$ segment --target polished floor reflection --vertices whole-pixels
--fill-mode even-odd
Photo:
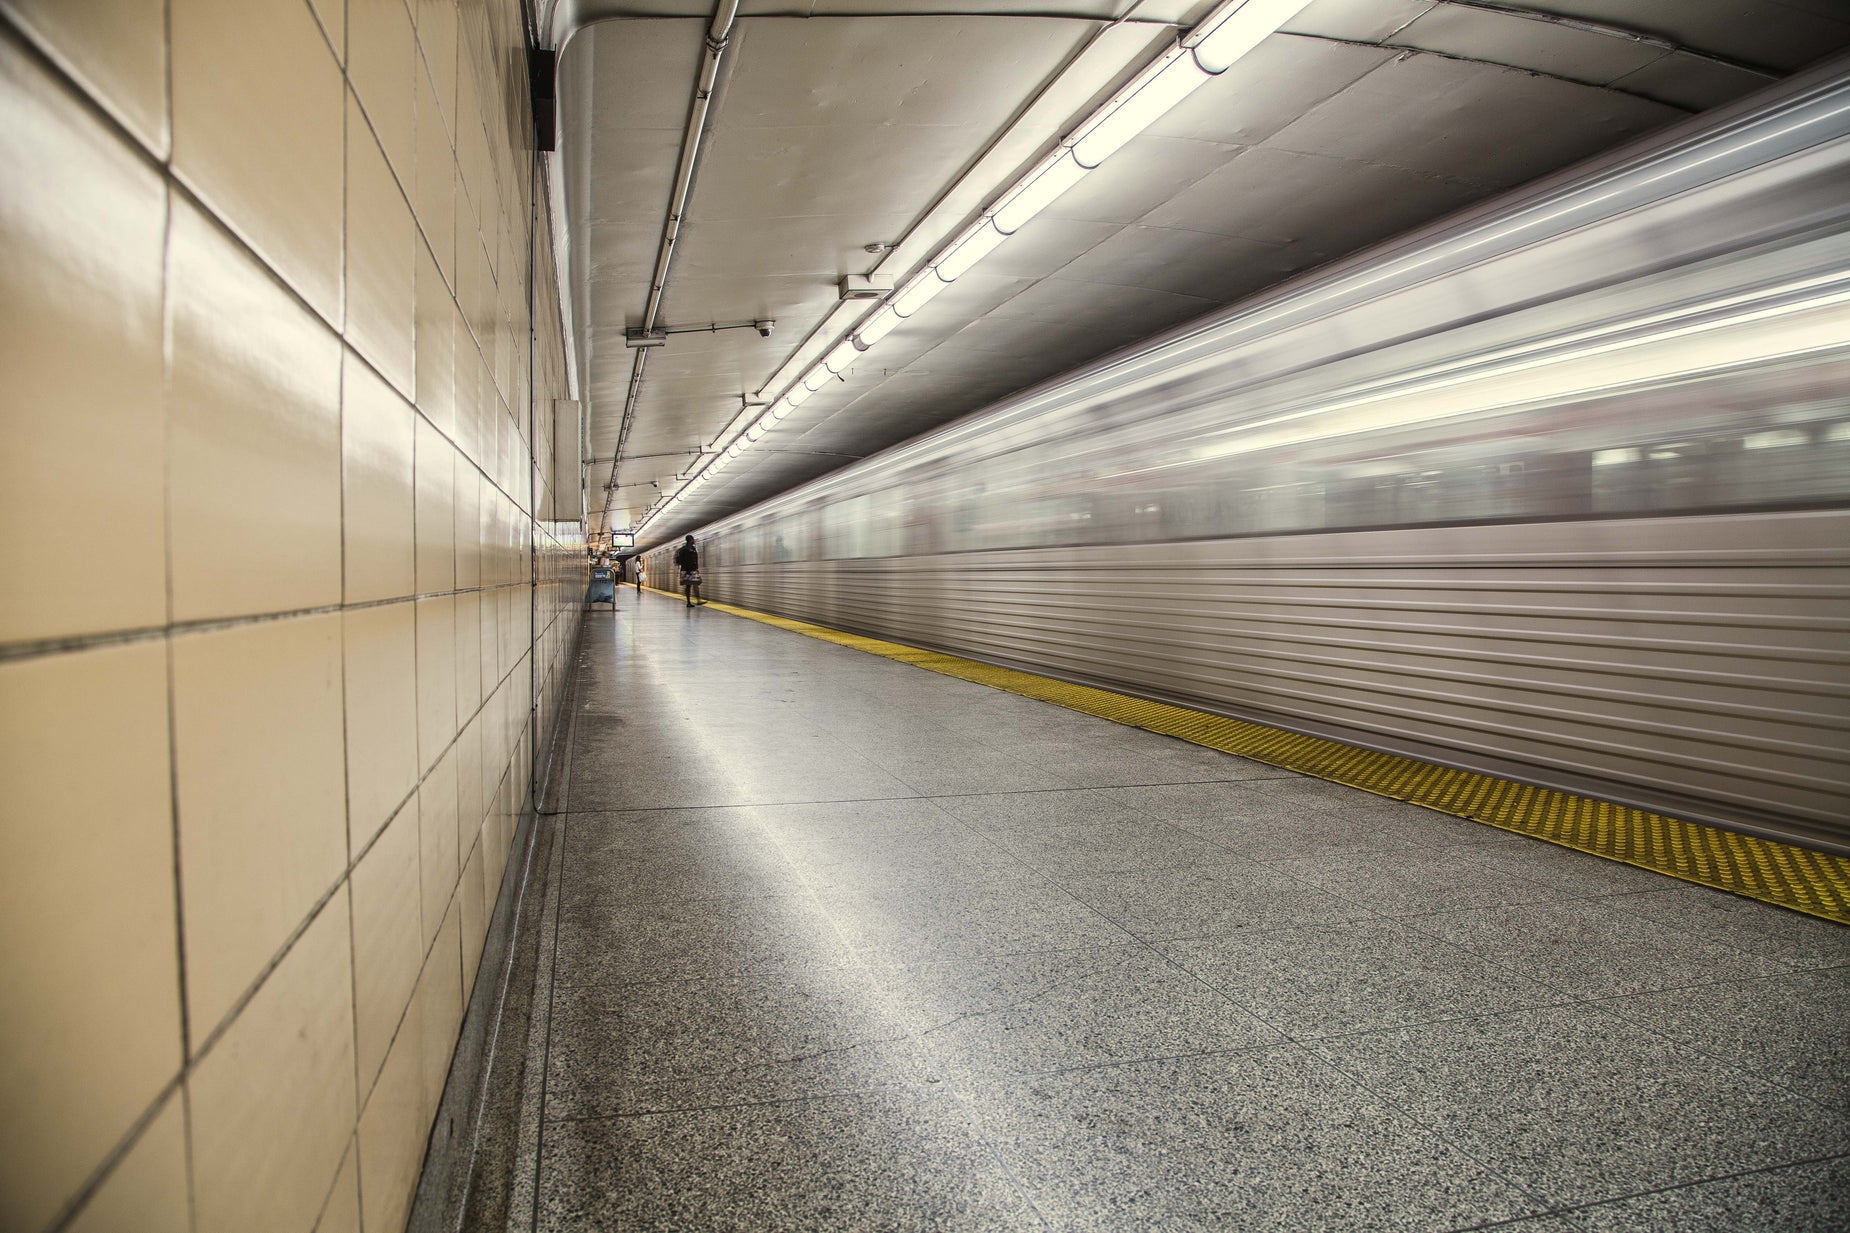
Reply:
[[[1850,1214],[1850,930],[653,595],[622,591],[617,612],[589,616],[547,899],[531,1073],[537,1077],[520,1230],[1225,1230],[1514,1228],[1530,1233],[1615,1229],[1841,1230]]]

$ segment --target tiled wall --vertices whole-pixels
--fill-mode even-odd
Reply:
[[[549,239],[534,213],[519,0],[0,0],[0,810],[0,1229],[220,1233],[402,1229],[542,732],[554,714],[583,581],[580,527],[529,516],[552,480],[551,403],[565,394]]]

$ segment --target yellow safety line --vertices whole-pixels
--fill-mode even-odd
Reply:
[[[1850,926],[1850,859],[1567,793],[1373,751],[1170,704],[1156,702],[710,601],[717,611],[1063,707],[1489,825],[1709,887],[1724,890]]]

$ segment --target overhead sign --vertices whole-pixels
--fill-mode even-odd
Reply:
[[[629,548],[634,546],[635,540],[633,533],[612,533],[610,537],[612,548]]]

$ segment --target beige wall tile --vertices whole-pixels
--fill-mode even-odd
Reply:
[[[456,582],[457,587],[479,587],[481,580],[480,510],[484,481],[479,471],[466,459],[459,459],[455,486],[454,507]]]
[[[447,591],[454,587],[454,473],[456,465],[456,450],[437,430],[420,420],[417,427],[415,488],[417,551],[417,588],[420,593]]]
[[[478,592],[459,592],[455,598],[456,644],[456,674],[457,702],[459,719],[466,719],[478,710],[482,700],[480,675],[480,640],[481,598]]]
[[[183,1101],[176,1090],[68,1226],[64,1226],[65,1233],[192,1233],[188,1184],[186,1132]]]
[[[459,206],[456,278],[457,301],[462,313],[462,324],[479,356],[488,349],[494,288],[485,253],[478,236],[470,226],[464,225],[467,210]],[[492,364],[484,361],[479,394],[485,406],[495,400]],[[458,351],[465,345],[459,335]]]
[[[344,92],[340,67],[308,7],[300,0],[171,0],[173,170],[238,231],[328,323],[342,321],[341,277]]]
[[[421,767],[418,758],[417,628],[415,604],[410,601],[343,612],[349,851],[359,853],[415,788]]]
[[[465,861],[479,831],[484,810],[482,782],[482,742],[483,718],[476,714],[464,727],[458,739],[458,779],[457,848],[460,857]]]
[[[424,1106],[436,1112],[449,1074],[464,1009],[461,981],[461,899],[452,897],[420,977],[416,996],[420,1006],[424,1043],[422,1079]]]
[[[415,348],[416,356],[416,401],[425,416],[442,432],[454,437],[456,430],[454,332],[456,312],[451,294],[428,247],[420,241],[417,247],[416,293],[417,299]]]
[[[169,308],[172,324],[172,372],[168,401],[173,612],[181,621],[279,611],[338,603],[341,591],[339,339],[302,307],[230,237],[176,195],[172,227]]]
[[[414,392],[415,256],[418,243],[410,207],[356,103],[349,95],[349,137],[347,147],[346,282],[346,338],[373,363],[385,378],[407,398]]]
[[[362,1178],[362,1224],[368,1230],[393,1232],[403,1229],[418,1175],[434,1109],[426,1108],[423,1087],[423,1030],[420,1004],[413,1000],[361,1115],[359,1126],[360,1169]]]
[[[506,864],[505,825],[507,803],[512,791],[512,775],[502,779],[494,798],[495,804],[491,807],[484,823],[481,842],[483,853],[484,904],[488,913],[492,916],[499,896]]]
[[[342,433],[343,529],[346,602],[352,603],[411,596],[415,590],[414,451],[416,416],[410,405],[350,350],[344,357]]]
[[[319,1219],[313,1233],[361,1233],[361,1219],[358,1168],[359,1155],[356,1135],[349,1144],[334,1185]]]
[[[457,5],[455,0],[415,0],[417,35],[424,62],[434,88],[435,98],[441,102],[448,127],[453,128],[458,47]]]
[[[432,768],[458,732],[456,709],[454,627],[453,605],[449,595],[417,600],[418,720],[420,759],[423,769]]]
[[[430,74],[421,70],[416,79],[415,119],[416,166],[415,213],[428,245],[447,281],[454,287],[456,219],[455,157],[449,132]]]
[[[246,1233],[261,1229],[310,1229],[337,1175],[355,1123],[352,979],[348,900],[344,884],[308,927],[189,1077],[197,1233]]]
[[[163,424],[161,406],[161,285],[167,193],[158,175],[14,44],[0,39],[0,165],[8,169],[0,209],[0,447],[9,465],[0,498],[0,641],[159,625],[165,620]],[[50,533],[52,521],[80,511],[108,509],[115,549],[111,568],[103,570],[66,535]],[[49,15],[61,12],[57,5],[33,5]]]
[[[405,0],[347,0],[350,32],[348,76],[388,157],[409,191],[413,181],[414,145],[413,94],[418,62],[412,22]]]
[[[47,1222],[149,1106],[182,1064],[178,946],[175,928],[165,645],[150,642],[0,664],[0,783],[6,784],[6,858],[0,870],[0,979],[0,1110],[0,1210],[35,1228]]]
[[[487,234],[486,215],[492,215],[496,209],[492,176],[488,161],[486,136],[474,72],[469,68],[469,59],[466,55],[459,64],[457,79],[457,113],[451,129],[453,145],[457,153],[459,198],[457,222],[459,242],[473,230],[481,234]]]
[[[483,443],[484,418],[482,405],[485,380],[480,359],[458,309],[456,319],[456,354],[455,358],[457,441],[464,454],[479,468],[486,459]]]
[[[484,856],[478,827],[468,838],[468,856],[464,863],[460,889],[457,897],[462,954],[462,996],[465,1004],[469,1001],[478,972],[486,934],[486,907],[484,902],[482,868]]]
[[[414,989],[425,949],[420,929],[419,884],[420,808],[415,797],[396,815],[352,871],[355,1032],[359,1099],[363,1104],[379,1072]]]
[[[491,697],[500,680],[499,657],[501,606],[499,589],[492,589],[479,592],[480,616],[480,644],[481,692],[485,702]],[[492,756],[494,744],[491,740],[485,743],[485,756]]]
[[[165,158],[168,148],[165,14],[163,0],[90,0],[80,5],[64,0],[0,0],[0,9],[8,12],[157,158]]]
[[[457,836],[458,785],[457,780],[459,758],[453,744],[420,786],[420,861],[422,894],[421,935],[425,950],[433,942],[449,907],[459,876]]]
[[[172,640],[174,735],[188,1013],[194,1042],[203,1041],[347,867],[340,616],[331,614],[261,623],[179,637]]]
[[[311,8],[319,20],[335,57],[344,64],[346,57],[347,29],[346,12],[347,0],[310,0]]]

